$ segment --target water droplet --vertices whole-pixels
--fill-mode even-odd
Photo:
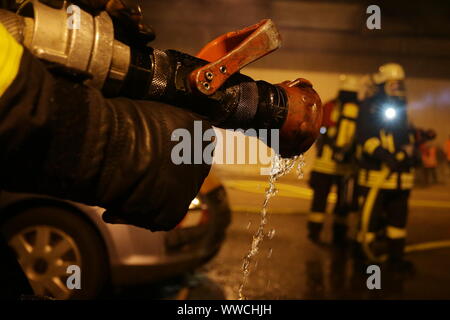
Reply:
[[[246,272],[249,268],[250,262],[248,260],[244,260],[242,267],[243,271]]]
[[[297,173],[297,178],[299,179],[303,179],[304,177],[304,173],[303,169],[305,165],[304,155],[302,153],[299,157],[298,155]]]
[[[251,226],[252,222],[251,220],[250,220],[247,225],[246,229],[249,230]]]
[[[267,253],[267,257],[269,260],[272,256],[273,250],[274,249],[270,248],[268,254]]]
[[[267,234],[268,239],[271,239],[269,240],[273,239],[273,238],[275,234],[275,229],[271,229]]]

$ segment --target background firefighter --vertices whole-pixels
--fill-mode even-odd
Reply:
[[[336,98],[324,105],[324,115],[321,135],[317,143],[317,156],[315,160],[309,183],[314,193],[308,220],[308,237],[315,242],[319,241],[325,218],[327,199],[333,185],[337,187],[337,197],[333,212],[333,243],[339,245],[345,244],[347,229],[347,217],[350,207],[346,200],[349,178],[355,173],[353,164],[354,144],[357,117],[359,108],[357,102],[358,80],[355,76],[341,75],[340,80],[340,89]]]
[[[394,62],[380,66],[378,73],[373,75],[373,94],[364,99],[361,103],[361,110],[358,119],[358,142],[357,153],[359,166],[358,181],[362,191],[361,201],[364,206],[369,206],[370,216],[367,234],[360,232],[357,239],[360,243],[365,242],[375,244],[375,240],[380,236],[387,238],[388,265],[391,270],[403,272],[412,271],[412,264],[403,258],[406,239],[406,228],[408,213],[408,201],[414,181],[414,170],[413,166],[415,162],[414,141],[414,135],[409,126],[407,114],[404,83],[405,75],[403,68]],[[373,203],[369,203],[368,197],[369,191],[374,188],[378,188],[378,193]],[[384,179],[384,172],[389,172]]]

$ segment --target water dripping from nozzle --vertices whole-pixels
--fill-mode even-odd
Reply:
[[[272,256],[273,250],[271,247],[268,252],[267,257],[269,260]]]
[[[244,288],[248,281],[248,277],[250,273],[250,265],[252,260],[259,251],[260,246],[266,234],[264,230],[267,223],[267,212],[270,199],[276,195],[278,190],[276,189],[275,182],[281,177],[289,173],[294,167],[298,158],[300,158],[301,162],[297,167],[298,172],[303,172],[302,169],[304,165],[303,155],[287,159],[282,158],[277,154],[272,160],[272,164],[269,179],[269,185],[265,193],[265,197],[261,211],[261,217],[260,224],[253,236],[252,240],[251,247],[244,259],[243,268],[242,266],[243,275],[240,287],[239,288],[239,299],[244,300],[246,299],[243,293]],[[271,238],[274,234],[273,230]]]

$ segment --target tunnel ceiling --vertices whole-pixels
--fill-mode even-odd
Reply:
[[[256,67],[313,70],[319,71],[364,73],[373,71],[376,66],[387,61],[396,61],[405,65],[409,75],[419,77],[439,77],[450,78],[450,1],[425,1],[421,2],[403,1],[328,1],[316,0],[312,1],[278,0],[190,0],[169,0],[161,1],[142,1],[147,22],[155,28],[158,37],[153,46],[164,48],[173,48],[194,54],[206,43],[221,34],[247,26],[265,18],[272,18],[279,28],[283,37],[283,48],[256,63]],[[366,9],[368,4],[377,3],[381,9],[381,30],[368,30],[366,26]]]

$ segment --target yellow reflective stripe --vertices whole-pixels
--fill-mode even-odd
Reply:
[[[321,158],[323,159],[327,159],[332,160],[332,150],[330,146],[326,145],[324,145],[322,150],[322,154]]]
[[[371,232],[368,232],[364,234],[361,230],[357,235],[357,242],[361,243],[365,241],[367,243],[371,243],[375,238],[375,233]]]
[[[4,94],[16,77],[19,70],[21,58],[23,53],[23,47],[19,44],[16,41],[9,33],[4,26],[0,22],[0,97]]]
[[[313,172],[314,171],[326,174],[341,175],[345,175],[350,174],[355,171],[354,168],[353,168],[348,165],[337,164],[336,162],[315,161],[313,168]]]
[[[369,153],[367,154],[372,154],[376,148],[380,146],[380,141],[377,137],[373,137],[365,141],[363,148],[364,152]]]
[[[381,147],[387,149],[387,146],[385,136],[384,130],[382,130],[384,129],[380,130],[380,135],[379,135],[380,137]]]
[[[396,160],[399,161],[403,161],[405,158],[405,153],[403,152],[397,152],[395,155]]]
[[[393,136],[392,134],[386,134],[384,130],[382,129],[380,132],[381,143],[382,147],[386,149],[391,153],[395,153],[395,148]]]
[[[322,152],[320,156],[315,159],[314,165],[313,168],[318,170],[315,170],[324,173],[332,173],[336,168],[336,162],[332,160],[332,152],[331,148],[327,145],[323,145]]]
[[[336,123],[338,121],[340,113],[339,115],[339,105],[336,105],[333,109],[331,115],[331,120]]]
[[[406,238],[407,233],[406,230],[406,229],[394,227],[392,226],[387,226],[386,233],[388,238],[393,239],[399,239]]]
[[[356,104],[352,103],[346,103],[343,107],[343,115],[346,117],[352,118],[356,119],[358,115],[358,107]]]
[[[313,170],[318,172],[327,174],[344,175],[352,173],[356,169],[349,164],[344,164],[338,163],[332,159],[331,160],[331,152],[329,155],[330,157],[326,157],[327,153],[326,154],[322,153],[322,157],[319,157],[314,160]],[[324,149],[330,147],[324,146]]]
[[[332,126],[334,127],[329,127],[327,131],[327,136],[331,138],[333,138],[336,134],[336,127]]]
[[[339,147],[343,147],[350,144],[352,142],[354,135],[355,129],[355,125],[354,121],[346,120],[348,119],[343,119],[340,124],[340,125],[336,142],[336,146]]]
[[[410,132],[409,137],[409,141],[410,143],[414,143],[415,142],[415,138],[414,134],[411,134]]]
[[[324,144],[321,156],[316,158],[313,166],[313,170],[321,173],[330,174],[344,175],[349,174],[355,169],[351,165],[338,163],[332,159],[332,150],[330,146]]]
[[[388,144],[384,130],[381,130],[380,133],[381,145],[384,149],[389,150],[388,148]]]
[[[387,140],[389,149],[388,149],[391,153],[395,153],[395,148],[394,139],[392,134],[388,134],[387,136]]]
[[[359,196],[358,199],[358,203],[361,207],[363,206],[365,201],[365,197],[363,196]]]
[[[372,187],[376,184],[379,178],[382,173],[381,171],[369,170],[369,173],[367,175],[367,170],[361,169],[359,173],[358,182],[361,186]],[[414,170],[411,170],[411,172],[400,173],[400,176],[401,189],[411,189],[414,184]],[[380,187],[382,189],[397,189],[398,175],[399,173],[392,173],[383,183]]]
[[[323,223],[325,219],[325,213],[321,212],[310,212],[308,216],[308,221],[310,222],[319,223]]]

